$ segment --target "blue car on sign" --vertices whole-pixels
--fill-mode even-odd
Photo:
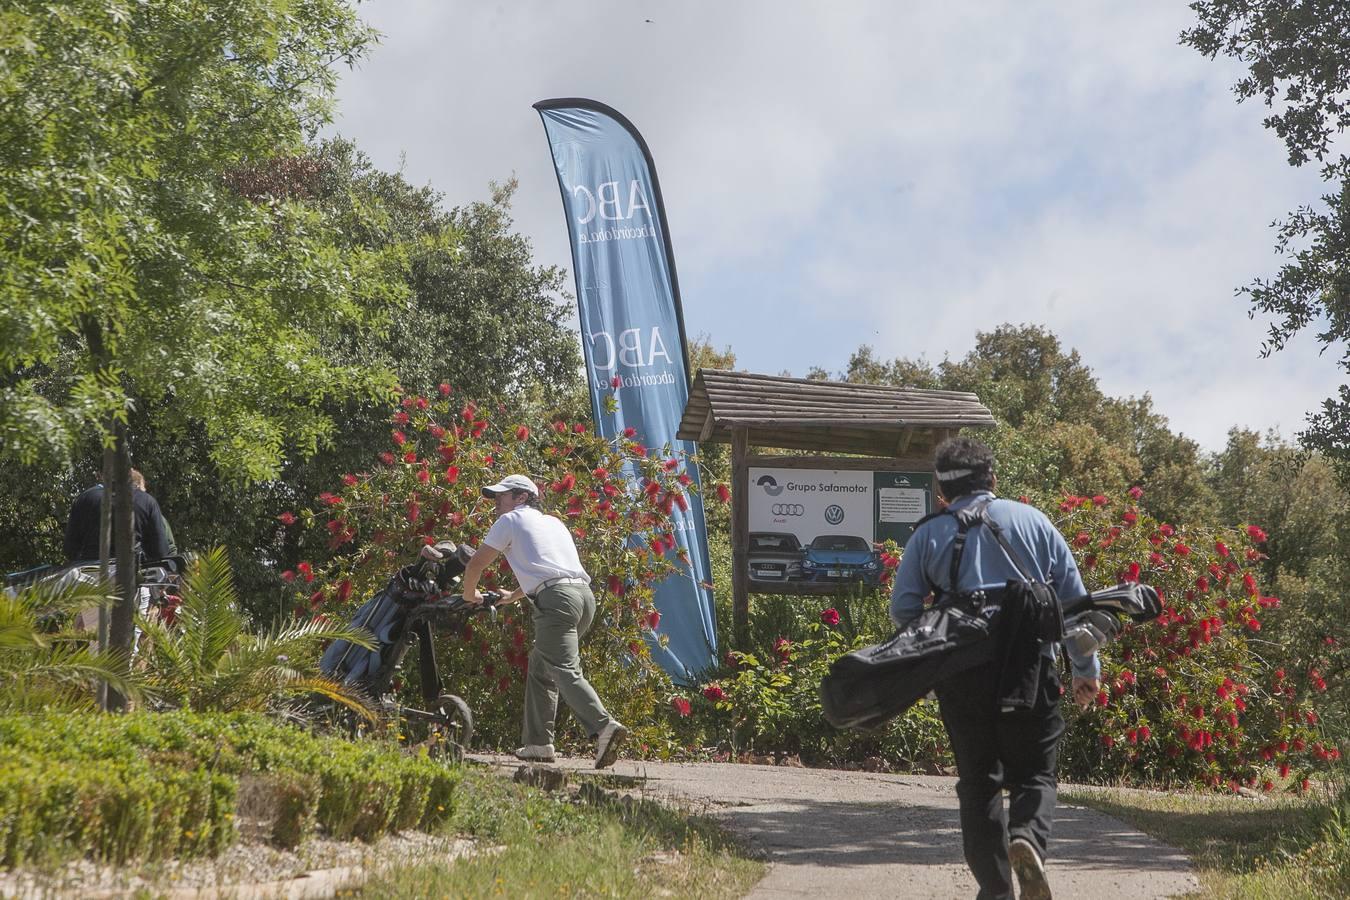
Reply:
[[[862,537],[854,535],[821,535],[812,540],[806,549],[802,563],[803,580],[824,583],[858,581],[871,585],[878,585],[881,569],[880,554],[873,549],[871,542]]]

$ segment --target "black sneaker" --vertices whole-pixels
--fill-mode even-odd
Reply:
[[[1031,843],[1026,838],[1016,837],[1009,842],[1009,858],[1011,866],[1017,877],[1020,887],[1019,900],[1053,900],[1044,866],[1039,854]]]

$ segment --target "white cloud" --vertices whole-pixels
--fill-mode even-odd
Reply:
[[[339,129],[386,167],[406,152],[408,177],[440,188],[452,204],[482,198],[488,181],[518,174],[517,223],[544,262],[571,265],[557,188],[533,102],[551,96],[593,96],[620,109],[642,130],[655,155],[666,200],[690,333],[709,332],[755,371],[840,367],[861,341],[885,355],[963,356],[978,330],[1007,321],[1044,323],[1081,352],[1112,394],[1153,394],[1157,408],[1206,446],[1217,447],[1230,424],[1298,430],[1305,411],[1332,392],[1339,373],[1306,339],[1268,361],[1256,358],[1264,326],[1247,320],[1232,288],[1275,268],[1268,222],[1317,192],[1312,176],[1287,170],[1278,142],[1260,128],[1261,110],[1236,106],[1229,89],[1236,70],[1176,45],[1190,12],[1176,3],[990,3],[975,5],[656,2],[464,4],[389,1],[361,7],[387,39],[342,85]]]

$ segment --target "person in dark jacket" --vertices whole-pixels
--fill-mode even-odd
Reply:
[[[1025,656],[1030,667],[1024,677],[1035,689],[1030,708],[1004,706],[1000,700],[1002,673],[998,661],[961,672],[935,690],[958,769],[958,792],[965,859],[979,885],[978,900],[1013,900],[1012,871],[1017,873],[1023,900],[1049,900],[1051,895],[1044,864],[1057,793],[1057,747],[1065,726],[1059,707],[1062,690],[1055,663],[1058,644],[1047,644]],[[949,512],[955,513],[975,503],[988,502],[987,515],[996,523],[1033,578],[1050,585],[1062,604],[1087,593],[1067,543],[1046,516],[1029,505],[995,498],[994,454],[986,445],[968,438],[953,438],[938,446],[935,457],[936,478]],[[926,595],[1002,589],[1009,580],[1023,580],[1015,565],[986,526],[973,526],[968,530],[956,584],[951,584],[951,563],[958,526],[955,515],[937,514],[922,522],[907,543],[896,575],[890,611],[892,620],[901,628],[921,612]],[[1074,699],[1086,707],[1099,691],[1100,666],[1095,654],[1077,659],[1071,654]],[[1010,797],[1006,811],[1001,792],[1006,788]]]
[[[64,550],[69,563],[99,560],[99,536],[101,507],[105,491],[101,482],[79,494],[72,504],[65,533]],[[136,546],[142,560],[159,560],[171,556],[163,515],[156,499],[144,490],[144,479],[140,472],[132,469],[133,492],[132,496]]]

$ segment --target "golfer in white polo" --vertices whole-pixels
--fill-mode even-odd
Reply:
[[[497,518],[468,564],[462,582],[464,598],[479,604],[485,599],[477,589],[482,572],[501,555],[505,556],[520,587],[501,599],[501,605],[526,597],[531,605],[535,636],[529,659],[523,725],[523,744],[514,755],[523,760],[552,762],[555,758],[554,729],[559,694],[597,744],[596,769],[612,765],[629,731],[609,714],[582,672],[578,640],[588,632],[594,620],[596,603],[570,531],[561,520],[538,509],[539,491],[531,478],[515,473],[481,490],[485,497],[494,501]]]

